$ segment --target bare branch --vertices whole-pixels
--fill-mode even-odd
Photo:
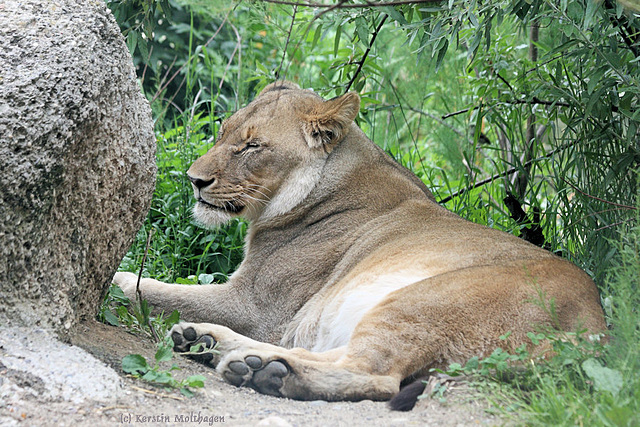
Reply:
[[[507,86],[511,92],[515,92],[515,91],[511,84],[497,72],[496,71],[496,76],[507,85]]]
[[[533,105],[544,105],[566,107],[570,107],[571,105],[567,103],[558,101],[543,101],[535,97],[530,100],[520,100],[502,101],[499,102],[512,105],[526,104]],[[471,108],[467,108],[457,111],[443,115],[442,118],[443,120],[454,116],[466,113],[471,110],[475,110],[481,107],[480,106],[476,106]]]
[[[587,197],[592,199],[597,200],[606,204],[618,207],[623,209],[634,210],[638,210],[638,208],[633,206],[617,203],[606,200],[589,194],[581,190],[572,184],[568,182],[565,179],[565,183],[579,193]]]
[[[347,85],[344,93],[348,92],[360,72],[361,71],[365,61],[369,54],[377,36],[388,17],[388,15],[385,15],[375,30],[373,34],[370,42],[368,48],[367,48],[358,64],[358,68]]]
[[[448,128],[462,138],[466,139],[473,146],[473,140],[469,139],[466,134],[453,126],[446,122],[441,118],[435,115],[430,113],[413,107],[409,107],[409,110],[425,116],[431,119]]]
[[[287,35],[287,37],[283,51],[281,60],[280,64],[276,73],[276,79],[279,79],[281,71],[285,58],[290,41],[290,39],[293,29],[294,24],[296,17],[298,5],[294,6],[292,15],[291,22]]]
[[[460,196],[466,192],[482,186],[494,181],[502,177],[505,177],[511,175],[525,167],[527,167],[534,163],[551,157],[557,153],[569,148],[578,143],[578,141],[573,141],[573,142],[563,145],[553,150],[545,155],[529,161],[521,165],[515,166],[509,169],[504,172],[498,173],[481,181],[479,181],[468,187],[463,188],[448,196],[438,201],[438,203],[443,204],[455,198]]]

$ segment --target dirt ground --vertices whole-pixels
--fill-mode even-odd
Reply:
[[[147,338],[133,335],[120,328],[104,325],[92,321],[79,326],[72,335],[71,346],[63,345],[62,361],[47,369],[55,371],[59,364],[65,365],[65,347],[70,352],[69,361],[85,351],[107,366],[95,367],[88,361],[81,361],[77,367],[68,365],[72,372],[58,374],[73,379],[79,377],[89,381],[89,389],[79,385],[71,390],[71,396],[47,393],[48,384],[30,373],[19,369],[19,362],[43,363],[30,360],[37,359],[12,347],[16,340],[24,339],[30,343],[28,347],[37,354],[47,350],[37,348],[44,339],[34,339],[31,332],[25,339],[18,333],[0,335],[0,425],[35,426],[108,426],[127,425],[152,426],[157,425],[190,426],[218,425],[251,426],[449,426],[500,425],[506,422],[486,412],[488,404],[478,397],[463,383],[449,384],[444,403],[436,399],[422,399],[411,412],[391,412],[384,402],[331,402],[319,401],[303,402],[257,394],[252,389],[238,388],[227,384],[211,369],[178,355],[174,359],[182,370],[174,371],[174,377],[181,378],[196,374],[204,375],[207,379],[204,388],[196,390],[193,398],[186,398],[177,391],[169,391],[126,376],[121,369],[121,359],[128,354],[140,354],[152,361],[156,346]],[[109,377],[110,367],[121,377],[114,380]],[[104,383],[114,382],[115,389],[109,389]],[[102,369],[109,371],[103,375]]]

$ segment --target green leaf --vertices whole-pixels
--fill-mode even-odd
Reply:
[[[178,311],[174,310],[164,321],[167,329],[169,329],[180,321],[180,315]]]
[[[437,58],[436,59],[436,63],[435,67],[436,71],[440,68],[441,65],[445,55],[448,49],[449,43],[447,39],[440,39],[444,41],[443,45],[438,52]]]
[[[184,381],[185,384],[190,387],[204,387],[204,382],[206,379],[204,376],[200,375],[194,375],[187,377]]]
[[[594,72],[589,76],[589,80],[587,84],[587,90],[588,94],[592,94],[594,91],[596,87],[601,80],[603,76],[607,69],[608,68],[603,66]]]
[[[584,361],[581,365],[585,373],[594,383],[594,388],[598,391],[609,391],[613,396],[617,396],[623,385],[623,378],[621,372],[602,366],[595,358],[591,358]]]
[[[155,360],[158,362],[162,362],[170,360],[173,356],[173,352],[170,346],[161,346],[157,351],[155,355]]]
[[[120,287],[114,284],[109,289],[109,293],[111,297],[120,300],[128,300],[124,293]]]
[[[198,280],[200,284],[209,284],[213,283],[214,279],[214,275],[213,274],[209,274],[203,273],[198,276]]]
[[[103,313],[105,321],[107,321],[110,325],[115,326],[119,326],[119,320],[117,316],[112,313],[109,309],[105,309]]]
[[[157,372],[154,372],[153,379],[149,380],[143,376],[142,379],[158,383],[160,384],[171,385],[175,384],[176,382],[175,380],[169,372],[165,371],[161,371]]]
[[[395,7],[387,6],[385,7],[381,7],[380,10],[385,13],[400,24],[401,25],[407,25],[408,23],[404,16]]]
[[[157,372],[153,370],[149,370],[140,378],[143,379],[143,380],[151,382],[155,382],[158,376],[158,372]]]
[[[360,16],[355,19],[356,32],[360,41],[365,48],[369,47],[368,46],[368,41],[369,37],[368,24],[364,18]]]
[[[180,390],[181,393],[185,396],[190,398],[194,396],[194,393],[189,390],[188,388],[184,387],[183,386]]]
[[[314,49],[319,41],[322,34],[323,25],[321,22],[316,28],[313,39],[311,47],[311,49]]]
[[[503,341],[507,340],[512,333],[513,332],[509,331],[504,334],[500,336],[499,335],[499,339]]]
[[[139,38],[138,44],[138,48],[140,52],[141,57],[146,64],[149,59],[149,58],[148,40],[143,38]]]
[[[583,25],[583,29],[586,29],[585,30],[589,28],[593,20],[595,14],[597,10],[600,5],[600,2],[595,0],[587,0],[587,4]]]
[[[478,356],[475,356],[470,359],[469,359],[465,365],[465,370],[474,370],[478,369],[480,365]]]
[[[134,56],[135,51],[139,37],[139,34],[135,31],[130,31],[127,36],[127,38],[126,43],[131,55]]]
[[[141,323],[145,323],[144,324],[148,323],[149,317],[151,313],[152,309],[147,300],[143,299],[140,303],[140,313],[142,316]]]
[[[132,374],[143,374],[147,372],[150,368],[145,358],[138,354],[132,354],[124,357],[122,361],[122,368],[124,372]]]

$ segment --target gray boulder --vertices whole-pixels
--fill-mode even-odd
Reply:
[[[140,227],[148,210],[155,182],[155,142],[150,107],[140,92],[131,59],[116,22],[102,0],[1,0],[0,5],[0,323],[45,327],[63,335],[80,319],[93,317],[110,280]]]

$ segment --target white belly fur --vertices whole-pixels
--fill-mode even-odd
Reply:
[[[365,314],[383,300],[390,293],[426,278],[428,274],[416,274],[416,272],[401,272],[374,277],[366,277],[360,276],[347,285],[324,309],[319,319],[315,341],[312,347],[312,351],[321,352],[345,345],[348,343],[355,328]]]

